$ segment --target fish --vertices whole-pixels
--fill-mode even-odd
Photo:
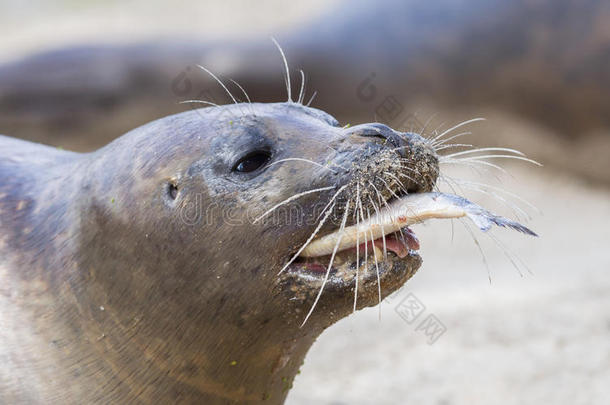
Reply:
[[[357,243],[363,243],[380,238],[386,235],[400,230],[408,226],[426,221],[433,218],[446,219],[467,217],[483,232],[489,231],[494,225],[514,230],[534,237],[538,236],[535,232],[520,223],[493,213],[463,197],[452,194],[437,192],[411,194],[391,202],[377,213],[359,223],[320,237],[310,242],[300,253],[300,257],[314,257],[330,255],[337,245],[337,251],[353,248]]]

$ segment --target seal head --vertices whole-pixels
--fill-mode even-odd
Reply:
[[[323,111],[290,102],[271,104],[240,104],[189,111],[146,124],[91,154],[76,154],[2,137],[0,173],[7,180],[0,184],[1,273],[4,283],[1,306],[5,311],[0,354],[19,352],[24,355],[0,371],[2,378],[10,374],[11,386],[0,389],[8,400],[52,398],[67,401],[202,401],[206,403],[282,403],[310,345],[325,328],[358,308],[373,305],[402,285],[420,266],[416,240],[411,234],[382,241],[324,257],[301,257],[297,254],[309,240],[363,219],[391,200],[404,194],[431,191],[438,172],[438,159],[424,139],[415,134],[400,133],[378,123],[344,127]]]

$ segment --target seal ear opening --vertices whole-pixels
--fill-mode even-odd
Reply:
[[[178,188],[174,181],[170,181],[167,185],[167,194],[171,200],[175,200],[177,197],[178,192]]]

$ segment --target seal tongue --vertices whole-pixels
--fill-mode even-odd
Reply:
[[[402,241],[398,239],[394,238],[386,238],[385,244],[387,250],[395,253],[398,257],[403,258],[407,256],[409,250],[407,245]],[[374,241],[375,246],[383,250],[383,239],[380,238]]]
[[[412,230],[407,227],[402,229],[402,236],[397,237],[390,235],[386,236],[385,241],[385,246],[388,251],[395,253],[398,257],[403,258],[407,256],[410,250],[418,250],[420,247],[419,241]],[[384,249],[384,243],[383,238],[374,239],[374,245],[380,249]],[[364,252],[366,248],[365,243],[361,243],[359,247],[360,252]],[[355,247],[350,250],[356,251]]]

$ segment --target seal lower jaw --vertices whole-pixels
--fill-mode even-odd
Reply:
[[[422,258],[413,250],[409,250],[403,259],[388,251],[387,258],[377,263],[369,263],[360,267],[356,273],[355,262],[348,262],[332,267],[325,285],[318,307],[319,312],[326,316],[330,313],[332,317],[327,320],[330,325],[339,318],[346,316],[354,310],[354,303],[357,273],[358,287],[356,305],[356,309],[377,305],[383,299],[404,285],[416,272],[422,264]],[[280,276],[282,288],[290,301],[296,304],[296,312],[302,312],[304,304],[312,305],[324,281],[325,274],[304,270],[299,263],[293,265]]]

